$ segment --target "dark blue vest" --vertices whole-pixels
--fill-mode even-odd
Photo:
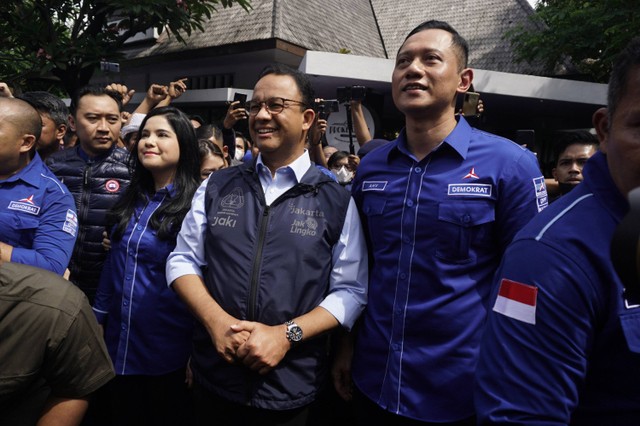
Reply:
[[[338,184],[312,166],[299,183],[267,207],[254,162],[215,172],[210,176],[205,199],[205,206],[208,222],[205,240],[205,255],[208,264],[205,273],[205,283],[209,292],[225,311],[234,317],[272,325],[280,324],[315,309],[328,293],[330,273],[332,269],[332,248],[339,241],[351,195]],[[296,408],[312,402],[325,380],[328,368],[326,336],[307,341],[293,348],[276,369],[263,376],[242,366],[228,364],[218,356],[204,328],[200,326],[196,333],[193,362],[196,379],[212,392],[238,403],[262,408],[282,410]]]

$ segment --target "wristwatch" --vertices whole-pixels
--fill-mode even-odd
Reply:
[[[293,346],[302,340],[303,334],[301,327],[296,324],[292,319],[284,324],[287,326],[286,337],[290,342],[292,346]]]

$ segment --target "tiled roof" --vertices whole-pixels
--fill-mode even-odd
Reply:
[[[470,48],[469,63],[471,67],[489,70],[518,73],[529,73],[535,71],[530,65],[515,63],[513,50],[508,40],[503,37],[506,31],[520,25],[530,25],[527,18],[534,12],[526,0],[449,0],[432,1],[427,0],[415,1],[371,0],[389,56],[394,57],[409,31],[424,21],[434,19],[448,22],[468,41]]]
[[[520,24],[527,25],[527,18],[533,12],[526,0],[339,0],[251,0],[252,10],[248,13],[237,5],[227,9],[220,8],[205,25],[205,32],[194,31],[185,45],[165,33],[160,36],[155,45],[138,53],[136,57],[148,57],[172,52],[227,45],[236,43],[277,38],[310,50],[337,52],[343,47],[355,55],[393,58],[407,33],[418,24],[431,18],[449,22],[470,43],[470,66],[483,69],[519,73],[537,73],[530,65],[515,62],[509,41],[504,39],[505,31]]]

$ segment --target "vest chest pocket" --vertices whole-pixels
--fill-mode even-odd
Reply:
[[[486,200],[462,200],[455,202],[442,202],[438,208],[438,221],[437,225],[438,243],[435,255],[446,262],[457,263],[467,263],[473,260],[470,254],[471,245],[490,245],[492,224],[495,220],[495,212],[493,202]]]

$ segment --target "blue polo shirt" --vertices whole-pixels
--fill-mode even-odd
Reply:
[[[0,241],[13,247],[11,261],[45,269],[62,275],[68,265],[76,238],[78,223],[74,199],[65,185],[61,183],[42,161],[37,152],[30,163],[16,174],[4,180],[0,180]]]
[[[621,283],[611,261],[610,244],[616,228],[629,209],[629,203],[616,187],[609,172],[605,155],[599,152],[591,157],[583,170],[584,181],[531,221],[516,237],[507,250],[496,277],[477,373],[476,407],[480,424],[531,425],[640,425],[640,305],[625,300]]]
[[[155,229],[151,228],[150,221],[155,212],[176,193],[174,186],[170,185],[151,196],[145,196],[146,201],[139,200],[127,227],[119,240],[113,240],[101,276],[93,308],[99,323],[105,324],[105,341],[117,375],[159,375],[169,373],[185,367],[189,356],[194,319],[184,304],[173,290],[166,285],[165,265],[167,257],[175,247],[175,240],[160,240]]]
[[[369,301],[357,337],[352,369],[355,385],[369,398],[388,411],[421,421],[440,422],[456,421],[473,415],[472,386],[479,346],[479,340],[486,314],[486,304],[493,276],[505,248],[518,230],[547,205],[546,188],[535,155],[511,141],[472,128],[461,117],[456,127],[437,148],[419,162],[408,150],[405,132],[401,132],[398,139],[369,153],[359,165],[353,187],[353,194],[360,211],[368,238],[371,261]]]

